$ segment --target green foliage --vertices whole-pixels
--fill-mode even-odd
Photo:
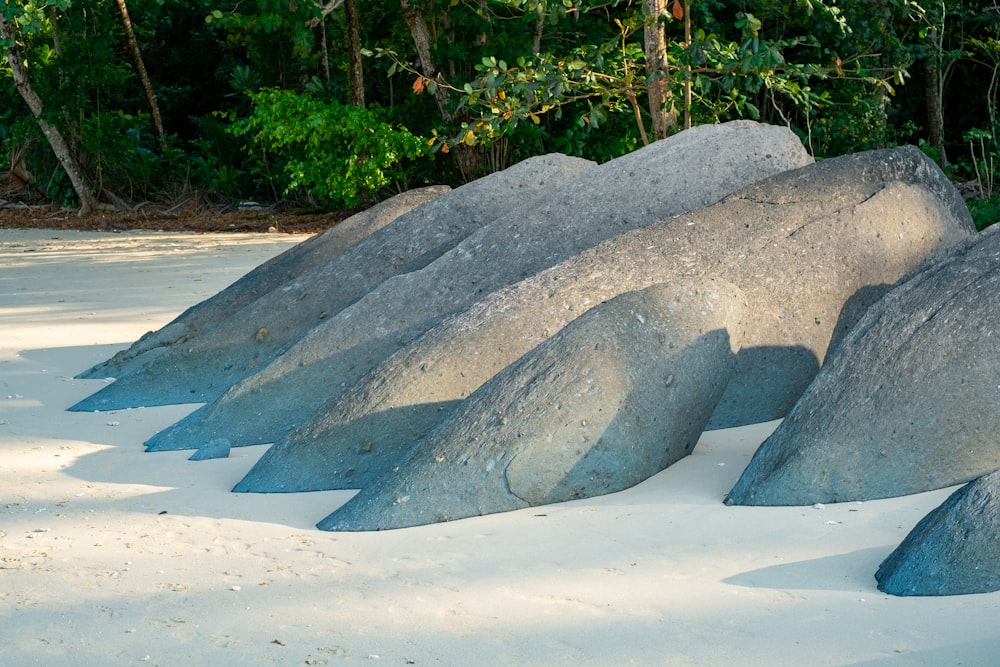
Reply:
[[[197,187],[231,198],[279,196],[283,192],[306,192],[330,205],[369,200],[392,183],[408,177],[454,184],[535,154],[557,151],[605,161],[636,148],[651,134],[648,88],[661,84],[678,131],[686,111],[695,125],[745,117],[791,126],[818,157],[907,142],[926,144],[925,62],[937,63],[944,76],[945,136],[950,175],[994,189],[999,152],[1000,12],[963,0],[682,0],[654,18],[640,0],[408,0],[427,22],[436,74],[425,76],[398,0],[360,2],[363,49],[368,110],[356,110],[337,104],[347,99],[347,24],[342,8],[321,19],[318,3],[286,0],[129,0],[129,8],[169,135],[164,148],[150,134],[147,102],[126,50],[123,29],[113,0],[38,0],[0,5],[0,12],[13,19],[33,84],[44,102],[46,120],[60,129],[97,188],[131,200],[159,198]],[[14,87],[5,58],[0,61],[0,141],[6,154],[33,139],[25,164],[36,177],[36,187],[63,201],[59,168]],[[643,32],[657,20],[667,36],[666,68],[647,74]],[[455,159],[419,159],[429,148],[418,136],[432,137],[434,150],[455,152]],[[331,80],[312,84],[326,70]]]
[[[988,198],[969,198],[966,203],[977,229],[981,230],[1000,221],[1000,194],[996,194]]]
[[[199,128],[199,137],[192,141],[194,157],[189,163],[190,167],[189,179],[198,186],[231,199],[257,196],[246,166],[246,147],[245,142],[228,131],[228,125],[217,115],[208,115],[190,120]]]
[[[964,137],[968,142],[972,165],[972,170],[985,198],[990,199],[996,193],[995,184],[998,172],[997,140],[991,131],[973,128],[965,133]]]
[[[146,113],[132,114],[119,111],[91,114],[81,120],[79,151],[82,165],[92,174],[95,187],[99,190],[107,190],[125,201],[138,201],[159,199],[170,194],[167,189],[184,181],[186,174],[176,170],[184,167],[188,159],[184,151],[176,145],[176,139],[168,138],[167,146],[159,146]]]
[[[56,168],[51,174],[49,178],[41,185],[41,189],[50,200],[55,203],[64,208],[71,208],[75,206],[77,199],[68,176],[61,168]]]
[[[407,162],[430,152],[426,142],[399,125],[395,126],[386,121],[386,114],[374,109],[365,109],[342,104],[334,100],[323,100],[311,94],[301,94],[286,90],[265,89],[249,95],[254,109],[250,116],[234,123],[230,131],[236,136],[249,138],[279,164],[287,180],[283,188],[285,193],[303,190],[327,204],[353,206],[372,199],[376,193],[394,183],[405,179]]]
[[[318,5],[310,1],[292,2],[285,0],[258,0],[252,3],[222,0],[204,16],[205,24],[222,32],[224,47],[234,59],[234,68],[242,67],[247,68],[242,74],[245,78],[258,80],[265,86],[293,88],[304,72],[308,77],[316,73],[317,59],[323,55],[317,50],[316,35],[311,23],[318,15]]]
[[[678,120],[685,110],[696,124],[743,117],[802,125],[801,135],[810,139],[816,119],[831,117],[824,130],[838,125],[838,131],[818,134],[821,147],[831,151],[848,144],[844,136],[868,135],[852,146],[861,148],[884,144],[887,135],[885,98],[892,90],[881,69],[859,67],[869,33],[854,38],[845,13],[839,7],[816,0],[793,2],[758,0],[733,13],[724,3],[700,2],[690,6],[693,28],[690,41],[684,41],[680,22],[671,16],[647,17],[639,4],[512,0],[495,4],[506,8],[505,19],[518,26],[541,20],[548,37],[539,53],[526,53],[523,40],[519,49],[502,58],[499,47],[473,61],[464,81],[428,78],[399,54],[388,49],[376,49],[378,57],[391,59],[390,75],[405,72],[414,77],[413,92],[435,94],[442,85],[450,91],[457,121],[434,132],[437,149],[488,144],[525,133],[525,126],[540,126],[549,147],[571,145],[570,153],[586,153],[588,141],[611,147],[604,136],[609,122],[632,138],[643,135],[650,118],[646,100],[647,87],[657,82],[666,88],[666,107]],[[646,76],[643,28],[652,20],[664,22],[668,35],[666,70]],[[902,69],[894,68],[890,77],[902,78]],[[865,113],[857,114],[859,101],[866,105]],[[598,157],[608,159],[621,153],[610,152]],[[691,107],[686,109],[686,93],[690,93]],[[904,0],[883,0],[894,6]]]

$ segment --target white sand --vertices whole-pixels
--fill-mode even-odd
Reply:
[[[634,489],[606,497],[413,529],[371,534],[336,534],[314,530],[313,524],[351,496],[350,492],[274,495],[228,493],[265,448],[235,448],[230,459],[189,463],[190,452],[143,453],[141,442],[193,409],[183,406],[81,414],[64,409],[102,386],[99,381],[71,378],[296,242],[302,237],[0,231],[0,665],[316,665],[349,662],[394,665],[993,665],[1000,654],[1000,594],[928,599],[896,599],[877,592],[872,573],[920,518],[947,496],[948,490],[893,500],[812,508],[728,508],[720,502],[773,424],[706,434],[692,456]]]

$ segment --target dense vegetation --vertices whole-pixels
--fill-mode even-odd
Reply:
[[[969,201],[982,226],[996,220],[1000,207],[993,191],[1000,168],[1000,120],[997,109],[1000,62],[1000,5],[983,0],[375,0],[117,0],[6,2],[0,9],[0,172],[0,197],[35,197],[85,209],[102,203],[125,207],[146,201],[172,202],[189,196],[211,201],[288,198],[316,207],[349,207],[370,202],[402,188],[433,182],[459,183],[534,154],[556,151],[605,161],[688,126],[742,117],[789,125],[817,157],[903,143],[916,143],[979,197]]]

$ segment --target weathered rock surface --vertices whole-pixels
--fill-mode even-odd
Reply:
[[[876,574],[879,590],[897,596],[932,596],[986,593],[1000,590],[1000,472],[994,472],[976,480],[956,491],[941,505],[921,520],[900,545],[882,562]]]
[[[1000,388],[1000,349],[996,341],[1000,328],[1000,235],[991,228],[928,263],[873,306],[847,337],[778,429],[760,447],[726,501],[734,505],[794,505],[883,498],[930,490],[966,482],[1000,467],[1000,412],[996,408]]]
[[[487,380],[597,304],[621,294],[660,283],[723,280],[740,287],[749,303],[736,372],[712,418],[729,423],[743,419],[761,421],[783,416],[812,379],[830,341],[854,321],[843,314],[857,309],[844,306],[875,287],[892,283],[933,253],[968,236],[974,227],[960,197],[941,172],[914,148],[865,153],[829,160],[761,182],[717,204],[615,237],[546,271],[486,297],[429,332],[381,365],[269,450],[236,489],[267,492],[361,487],[385,472],[385,463],[399,457]]]
[[[738,344],[730,338],[741,330],[745,297],[735,287],[715,281],[693,284],[659,285],[618,296],[593,308],[487,382],[426,440],[419,443],[391,474],[365,489],[319,526],[330,530],[365,530],[398,528],[611,493],[637,484],[691,452],[732,373]]]
[[[702,126],[679,134],[612,161],[554,188],[534,205],[500,219],[467,238],[425,269],[389,279],[356,303],[323,321],[299,342],[262,371],[237,384],[219,398],[147,442],[149,450],[195,448],[220,436],[229,439],[234,446],[275,441],[303,422],[376,365],[453,313],[463,310],[494,291],[554,265],[622,232],[642,227],[664,217],[710,204],[742,185],[812,161],[792,133],[786,129],[743,121],[716,126]]]
[[[163,338],[167,341],[136,360],[137,365],[114,382],[70,409],[82,411],[103,410],[158,404],[202,402],[217,397],[237,381],[257,371],[300,339],[305,333],[330,318],[391,277],[425,267],[474,232],[502,215],[517,216],[532,209],[536,199],[595,166],[590,161],[553,154],[528,159],[510,168],[461,187],[412,210],[311,269],[303,271],[208,328],[178,336],[173,329]]]
[[[431,186],[404,192],[352,216],[333,227],[302,242],[252,270],[226,289],[190,308],[159,330],[148,333],[128,348],[77,376],[81,378],[101,379],[126,375],[139,369],[165,347],[181,343],[194,337],[210,335],[213,326],[224,321],[247,305],[283,286],[299,281],[303,275],[327,262],[405,213],[450,191],[449,186]]]

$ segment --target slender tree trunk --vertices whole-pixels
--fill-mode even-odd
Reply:
[[[57,28],[57,8],[53,5],[49,5],[49,18],[52,29],[53,50],[58,59],[62,54],[60,35]]]
[[[532,54],[537,55],[541,52],[541,44],[544,33],[545,19],[544,12],[543,14],[540,8],[535,19],[534,28],[532,36]]]
[[[943,169],[948,163],[944,143],[944,128],[942,88],[941,84],[942,74],[939,55],[941,50],[939,42],[938,30],[934,28],[928,32],[927,38],[931,43],[930,53],[925,60],[925,73],[926,85],[925,89],[926,101],[926,113],[928,125],[929,143],[939,154],[940,165]]]
[[[362,46],[360,30],[360,18],[357,0],[346,0],[345,7],[345,15],[347,27],[349,63],[349,80],[350,102],[354,107],[365,107],[365,90],[362,54]]]
[[[690,63],[685,67],[686,73],[684,88],[684,129],[690,129],[692,122],[691,112],[692,104],[692,97],[691,80],[692,76]],[[690,47],[692,37],[691,36],[690,0],[684,0],[683,8],[684,16],[685,48]]]
[[[43,108],[42,102],[32,87],[17,45],[13,26],[6,16],[0,13],[0,38],[8,42],[7,55],[8,62],[11,68],[16,89],[24,100],[51,147],[57,159],[69,177],[80,204],[79,215],[85,215],[96,209],[96,201],[90,190],[90,185],[83,172],[58,129],[47,122],[42,116]]]
[[[331,0],[324,5],[314,1],[315,8],[319,10],[319,15],[307,21],[305,25],[313,29],[315,42],[319,45],[320,55],[317,75],[322,82],[328,83],[331,77],[328,54],[328,44],[325,24],[325,20],[328,15],[344,4],[344,0]]]
[[[670,115],[665,108],[666,100],[666,43],[664,26],[660,18],[665,11],[667,0],[644,0],[647,17],[644,34],[645,69],[648,82],[647,91],[649,109],[652,119],[653,133],[656,140],[668,137],[671,128],[676,122],[671,123]]]
[[[316,44],[319,52],[319,56],[317,66],[317,77],[324,83],[329,83],[331,79],[331,75],[329,63],[327,35],[325,21],[324,19],[318,19],[312,26],[314,38]]]
[[[166,136],[156,96],[149,78],[131,22],[125,0],[116,0],[126,35],[128,45],[132,58],[151,109],[154,126],[161,148],[166,148]]]
[[[401,0],[402,12],[411,34],[416,49],[421,71],[426,78],[436,81],[443,81],[438,68],[433,60],[431,53],[431,46],[432,40],[426,20],[421,9],[412,7],[408,0]],[[454,121],[454,115],[449,109],[449,99],[448,92],[443,85],[437,85],[434,93],[435,99],[442,117],[446,122]]]
[[[478,4],[481,15],[486,18],[488,30],[481,31],[477,38],[477,43],[482,46],[485,46],[489,41],[489,31],[492,31],[492,21],[490,17],[489,9],[487,4],[487,0],[478,0]]]

